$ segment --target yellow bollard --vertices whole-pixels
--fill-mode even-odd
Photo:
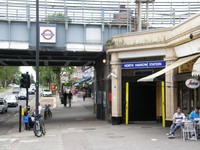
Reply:
[[[24,108],[22,108],[21,111],[21,115],[24,116]]]
[[[129,122],[129,82],[126,82],[126,113],[125,124],[128,124]]]

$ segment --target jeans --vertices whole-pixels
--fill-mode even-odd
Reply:
[[[178,128],[179,129],[182,125],[183,124],[177,124],[173,123],[170,128],[170,134],[174,134]]]

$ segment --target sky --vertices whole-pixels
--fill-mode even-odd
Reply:
[[[31,74],[33,76],[35,81],[36,81],[36,73],[32,66],[21,66],[20,69],[21,72],[24,73],[28,72],[30,76]]]

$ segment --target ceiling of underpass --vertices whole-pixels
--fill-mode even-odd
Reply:
[[[42,66],[93,66],[95,62],[96,61],[100,58],[104,56],[105,56],[105,52],[93,52],[75,51],[77,52],[71,51],[40,51],[39,54],[39,65]],[[10,50],[6,49],[6,50],[1,49],[0,52],[0,66],[35,66],[36,64],[36,51],[34,50]]]

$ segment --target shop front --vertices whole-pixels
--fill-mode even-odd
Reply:
[[[195,76],[192,75],[192,69],[197,59],[195,59],[181,66],[178,70],[179,73],[175,75],[174,76],[174,81],[177,82],[177,101],[177,106],[181,107],[181,108],[183,112],[186,116],[189,116],[190,112],[194,110],[195,107],[200,106],[200,101],[199,97],[200,93],[199,84],[199,78],[197,75]]]
[[[200,45],[199,47],[200,39],[200,32],[199,28],[200,18],[200,13],[190,18],[176,27],[164,29],[160,29],[149,32],[138,32],[127,35],[122,35],[113,37],[112,39],[114,46],[108,48],[108,52],[111,56],[111,73],[118,75],[111,78],[111,90],[113,95],[112,106],[112,118],[120,119],[123,115],[121,110],[122,106],[122,99],[121,90],[124,86],[122,85],[123,77],[120,64],[126,60],[130,60],[139,59],[144,60],[144,58],[162,57],[165,62],[166,60],[166,66],[162,69],[150,73],[143,76],[137,79],[138,84],[147,84],[151,82],[156,85],[156,87],[160,86],[160,88],[156,88],[156,93],[160,93],[162,88],[163,93],[159,95],[156,94],[156,101],[157,99],[162,103],[158,105],[162,107],[156,107],[156,111],[162,112],[162,124],[164,128],[167,122],[171,123],[174,112],[179,105],[187,116],[195,107],[200,105],[199,98],[200,91],[199,87],[193,88],[188,87],[187,84],[185,84],[188,79],[194,79],[199,80],[200,70]],[[162,76],[164,76],[163,84],[157,79]],[[147,70],[141,72],[145,73]],[[188,77],[187,74],[191,74]],[[141,64],[142,66],[146,64]],[[132,78],[134,75],[132,73]]]

